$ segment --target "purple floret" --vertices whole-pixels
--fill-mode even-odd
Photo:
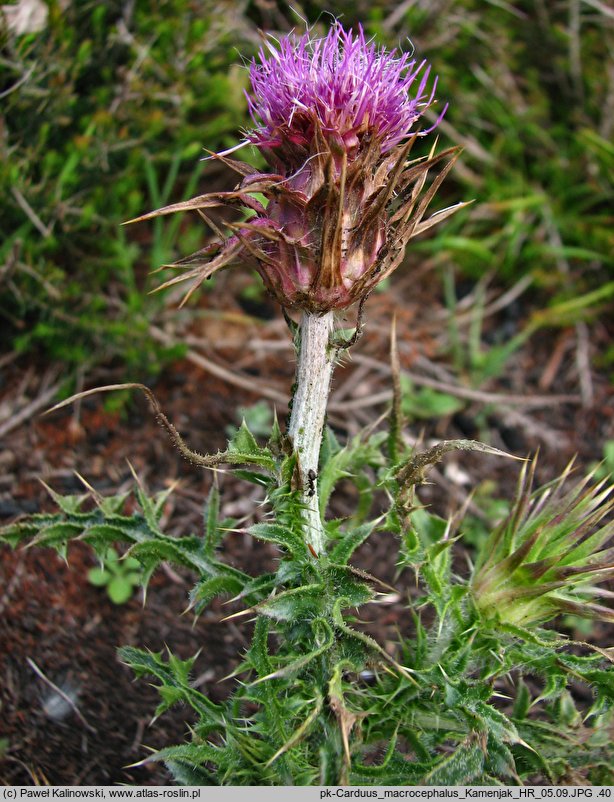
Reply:
[[[434,99],[437,79],[433,81],[431,90],[427,89],[430,70],[425,61],[418,63],[406,53],[388,52],[365,39],[364,30],[359,26],[356,36],[336,22],[325,38],[313,39],[308,32],[300,37],[290,35],[275,42],[267,41],[268,52],[260,49],[259,60],[252,61],[250,68],[252,94],[248,99],[251,114],[257,128],[248,134],[248,140],[262,147],[274,147],[286,140],[305,145],[313,135],[314,120],[318,122],[325,137],[335,139],[343,146],[357,146],[365,133],[375,137],[381,142],[381,152],[388,152],[414,132],[414,125]],[[420,133],[425,134],[435,126]],[[417,88],[410,94],[417,82]]]

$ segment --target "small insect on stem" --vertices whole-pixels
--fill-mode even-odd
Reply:
[[[315,559],[318,559],[318,555],[317,553],[311,544],[308,543],[307,545],[310,552]]]
[[[315,483],[317,478],[317,474],[313,469],[309,469],[307,476],[308,492],[307,494],[310,498],[314,496],[316,492],[316,488]]]

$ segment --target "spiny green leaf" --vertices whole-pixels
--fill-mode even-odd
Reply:
[[[269,449],[260,447],[244,421],[243,421],[240,428],[228,444],[228,448],[226,454],[230,463],[235,464],[253,464],[260,465],[271,472],[275,471],[275,461],[272,454]]]
[[[83,526],[81,522],[71,522],[61,520],[55,523],[44,526],[32,540],[32,545],[41,546],[54,546],[58,544],[62,544],[66,541],[77,537],[83,532]]]
[[[34,515],[26,519],[19,519],[10,524],[0,527],[0,542],[4,542],[14,548],[23,543],[29,541],[39,532],[42,527],[55,520],[57,520],[56,516],[44,515]]]
[[[228,445],[228,450],[232,452],[236,452],[249,455],[259,455],[263,451],[258,444],[255,438],[250,431],[244,419],[235,435],[230,441]]]
[[[278,580],[274,574],[263,574],[257,577],[252,578],[245,576],[243,590],[237,596],[237,598],[247,598],[252,595],[259,597],[268,596],[277,585],[281,584],[281,580]],[[282,564],[284,566],[285,560]]]
[[[264,617],[259,617],[256,622],[252,642],[248,654],[249,660],[255,669],[259,677],[267,676],[272,670],[269,654],[268,645],[268,637],[270,626],[270,622]]]
[[[128,492],[125,493],[106,497],[98,497],[97,502],[102,514],[106,517],[116,516],[120,514],[124,507],[126,501],[129,496]]]
[[[234,595],[238,594],[243,588],[243,583],[238,577],[226,574],[207,578],[198,582],[190,593],[190,606],[195,609],[196,614],[200,614],[214,597],[225,594]]]
[[[326,577],[333,586],[335,597],[344,596],[346,607],[358,607],[366,603],[372,599],[374,594],[372,590],[367,583],[371,581],[376,583],[377,579],[358,569],[348,566],[329,563],[326,569]]]
[[[190,673],[196,660],[196,656],[193,656],[185,660],[182,660],[169,651],[168,654],[168,666],[178,680],[183,684],[188,684]]]
[[[62,495],[58,493],[46,484],[47,483],[41,482],[50,496],[60,509],[67,515],[72,515],[79,512],[89,494],[75,495]]]
[[[393,666],[400,674],[413,681],[409,673],[392,658],[372,637],[365,633],[353,629],[345,622],[342,611],[348,604],[348,600],[342,597],[337,599],[333,605],[332,614],[333,623],[336,629],[351,640],[357,642],[363,647],[360,651],[362,659],[365,659],[364,649],[365,645],[369,651],[378,655],[385,662]]]
[[[300,531],[295,531],[301,523],[300,517],[294,526],[286,526],[276,523],[257,523],[250,527],[249,532],[252,536],[260,540],[276,543],[278,545],[287,549],[293,556],[301,558],[307,557],[307,547]]]
[[[322,708],[323,702],[322,698],[318,694],[312,708],[307,717],[285,742],[266,763],[265,767],[269,766],[283,754],[291,749],[304,739],[307,735],[315,722]]]
[[[387,434],[378,432],[365,441],[360,435],[356,437],[341,450],[336,442],[328,449],[324,449],[322,459],[321,469],[318,478],[318,491],[321,514],[324,515],[334,488],[341,479],[365,472],[366,468],[383,465],[384,461],[381,450]]]
[[[478,743],[467,741],[459,746],[452,755],[446,757],[438,762],[434,769],[424,776],[422,784],[434,786],[446,786],[471,785],[472,781],[480,776],[484,762],[484,754]]]
[[[206,763],[211,763],[215,765],[226,759],[226,756],[229,751],[229,747],[218,747],[211,744],[192,744],[168,747],[161,750],[148,757],[145,763],[156,762],[184,763],[188,766],[200,766]]]
[[[255,485],[268,488],[270,485],[270,479],[263,473],[246,469],[234,468],[233,473],[234,476]]]
[[[445,520],[438,516],[422,508],[417,508],[411,512],[411,524],[419,536],[420,541],[425,548],[434,544],[440,543],[447,529],[447,524]]]
[[[329,556],[332,562],[345,565],[355,550],[369,537],[378,522],[372,521],[350,530],[342,535],[342,539],[336,543],[330,551]]]
[[[272,453],[278,455],[282,453],[284,438],[280,429],[276,411],[275,409],[268,446]]]
[[[212,485],[204,511],[204,521],[205,525],[204,540],[204,551],[212,557],[221,540],[223,533],[219,531],[218,527],[220,504],[220,498],[219,489],[215,481]]]
[[[159,718],[162,714],[175,705],[183,701],[183,692],[180,688],[166,686],[162,686],[158,687],[158,692],[162,700],[157,707],[155,713],[155,719]]]
[[[506,716],[491,705],[478,701],[468,706],[480,719],[485,730],[495,739],[499,742],[514,744],[520,741],[516,727]]]
[[[485,761],[484,770],[497,777],[512,777],[517,780],[519,779],[516,768],[516,762],[513,754],[509,747],[505,744],[498,741],[493,737],[489,736],[486,750],[485,751]]]
[[[255,609],[260,613],[268,617],[281,621],[296,621],[306,617],[318,617],[326,603],[325,587],[321,584],[314,583],[284,591],[257,605]]]
[[[519,720],[525,719],[529,711],[531,704],[531,696],[527,685],[521,677],[516,684],[515,696],[512,716],[514,719]]]
[[[160,534],[159,523],[163,513],[165,503],[173,489],[172,486],[152,497],[148,496],[138,477],[134,474],[136,482],[135,491],[136,496],[150,531]]]
[[[255,684],[273,679],[295,675],[302,671],[305,667],[318,657],[322,655],[332,647],[334,642],[333,632],[327,621],[322,618],[317,618],[311,624],[311,628],[313,635],[313,640],[316,647],[311,651],[283,665],[267,675],[259,677],[253,684]]]
[[[173,780],[178,786],[192,786],[196,787],[201,786],[215,786],[220,785],[220,777],[218,772],[213,769],[209,770],[207,766],[196,766],[187,759],[185,761],[168,758],[165,762],[166,767],[170,773]]]
[[[156,678],[162,686],[174,688],[181,692],[182,699],[208,720],[220,724],[224,721],[222,708],[210,700],[206,696],[190,686],[188,682],[187,675],[192,666],[192,659],[187,661],[180,661],[174,657],[170,661],[165,661],[160,653],[155,653],[131,647],[123,647],[118,650],[118,658],[130,666],[138,676],[150,675]]]

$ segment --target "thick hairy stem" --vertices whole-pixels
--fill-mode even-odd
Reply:
[[[317,485],[319,456],[334,359],[334,349],[331,345],[333,326],[333,313],[329,312],[321,316],[304,312],[300,326],[300,346],[296,377],[296,388],[292,404],[289,433],[298,455],[303,486],[302,490],[305,507],[305,536],[307,542],[318,555],[324,550],[325,536],[319,509]]]

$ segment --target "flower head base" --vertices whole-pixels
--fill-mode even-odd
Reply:
[[[437,81],[433,81],[431,92],[426,92],[430,71],[424,60],[418,64],[406,52],[398,56],[366,41],[361,26],[356,37],[336,22],[324,39],[313,39],[308,32],[301,37],[290,36],[276,43],[267,42],[268,53],[261,48],[258,61],[254,60],[249,71],[254,96],[248,96],[249,108],[257,128],[248,135],[248,140],[286,165],[288,159],[300,162],[306,152],[312,150],[317,128],[334,153],[346,153],[350,160],[358,155],[362,143],[372,139],[377,141],[382,153],[388,152],[408,138],[425,109],[433,103]],[[415,95],[409,94],[418,80]]]
[[[207,222],[206,209],[222,206],[241,207],[250,214],[245,223],[227,224],[232,234],[227,238],[212,224],[220,240],[175,264],[184,272],[163,286],[186,280],[193,282],[187,297],[218,269],[240,263],[256,268],[270,292],[283,307],[317,313],[346,308],[365,297],[401,263],[408,241],[466,204],[459,203],[424,220],[426,209],[457,157],[457,149],[408,162],[411,146],[423,133],[414,128],[423,111],[434,102],[434,87],[426,92],[430,69],[402,54],[389,53],[366,41],[362,29],[355,36],[336,23],[324,39],[289,36],[269,45],[268,57],[263,49],[249,70],[254,94],[248,99],[256,127],[246,139],[260,149],[275,172],[262,173],[223,154],[213,154],[243,178],[234,191],[208,194],[155,211],[138,219],[196,209]],[[427,184],[428,175],[434,166],[441,165],[438,175]]]

